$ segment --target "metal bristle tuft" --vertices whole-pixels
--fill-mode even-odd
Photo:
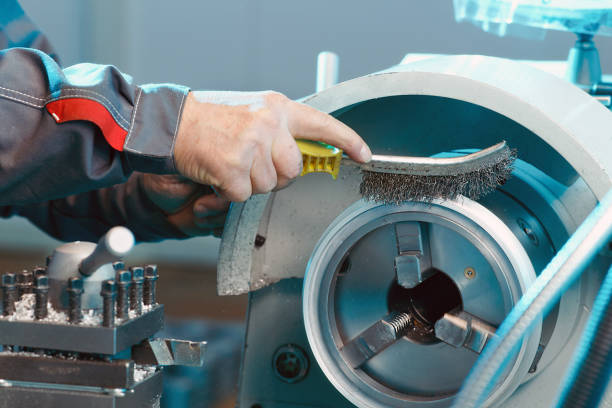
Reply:
[[[505,153],[499,155],[497,160],[489,161],[480,168],[470,171],[453,175],[433,176],[387,173],[362,170],[362,180],[360,188],[360,193],[365,199],[377,202],[398,204],[404,201],[422,201],[429,202],[435,199],[455,199],[459,194],[474,200],[479,198],[494,190],[498,186],[504,184],[511,174],[513,162],[516,158],[516,150],[506,149]]]

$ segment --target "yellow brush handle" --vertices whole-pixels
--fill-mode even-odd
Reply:
[[[342,150],[332,146],[319,142],[304,140],[296,140],[299,148],[302,154],[303,164],[302,176],[306,174],[317,172],[323,172],[331,174],[334,179],[336,179],[339,171],[342,158]]]

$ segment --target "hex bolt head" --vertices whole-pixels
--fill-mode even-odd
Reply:
[[[114,280],[107,280],[102,282],[101,289],[101,295],[104,296],[112,295],[116,295],[116,284]]]
[[[83,289],[83,280],[79,277],[72,277],[68,279],[68,288],[74,291],[82,291]]]
[[[122,261],[115,261],[117,262],[113,262],[112,265],[115,271],[119,271],[125,269],[125,263]]]
[[[36,267],[33,269],[33,273],[34,277],[44,275],[46,275],[47,271],[46,272],[46,267]]]
[[[16,278],[15,274],[11,273],[6,273],[2,275],[2,286],[11,286],[16,284]]]

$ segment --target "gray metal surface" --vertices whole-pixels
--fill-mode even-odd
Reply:
[[[27,347],[101,354],[114,355],[151,336],[163,328],[164,318],[163,313],[164,309],[163,305],[156,305],[148,312],[140,316],[124,322],[114,327],[90,326],[30,321],[10,321],[6,319],[0,319],[0,344],[17,345]]]
[[[476,317],[464,311],[446,313],[443,317],[435,323],[435,334],[437,338],[455,347],[464,347],[478,354],[480,354],[488,342],[495,334],[496,328]]]
[[[349,208],[332,223],[317,245],[308,266],[304,286],[304,315],[306,330],[314,355],[329,379],[346,397],[358,406],[415,407],[445,407],[458,389],[478,356],[466,349],[456,349],[443,343],[428,345],[418,344],[404,338],[364,365],[361,370],[346,370],[343,356],[339,351],[344,343],[387,312],[389,287],[394,279],[393,261],[395,250],[393,228],[396,223],[416,221],[429,223],[433,267],[448,274],[462,294],[463,310],[498,325],[535,277],[535,272],[527,254],[511,230],[498,218],[484,207],[467,199],[455,202],[413,203],[391,206],[359,202]],[[496,397],[504,396],[518,387],[524,378],[517,373],[526,372],[534,357],[539,343],[541,326],[537,326],[512,359]],[[336,271],[348,253],[353,267],[339,277]],[[468,281],[463,274],[466,264],[478,271],[477,279]],[[413,369],[407,372],[401,368],[409,361]],[[421,374],[429,371],[432,375]]]
[[[193,341],[159,338],[145,340],[144,342],[132,347],[132,359],[139,364],[167,366],[178,365],[184,366],[201,367],[204,363],[206,345],[206,341]]]
[[[153,408],[158,407],[162,388],[162,372],[158,371],[129,390],[117,389],[106,389],[87,387],[74,387],[40,384],[42,383],[8,383],[0,387],[0,408],[50,408],[67,407],[108,408]]]
[[[9,381],[32,382],[74,385],[107,388],[130,388],[134,383],[134,363],[129,360],[102,361],[71,358],[61,358],[41,355],[37,356],[30,354],[2,352],[0,356],[0,378]]]

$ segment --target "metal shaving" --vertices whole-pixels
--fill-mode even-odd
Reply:
[[[435,199],[451,200],[460,195],[475,200],[493,191],[497,186],[502,185],[511,175],[513,162],[516,158],[516,150],[508,149],[507,153],[500,155],[498,160],[484,164],[482,168],[474,171],[447,176],[428,176],[362,171],[362,181],[360,187],[360,193],[366,200],[388,204],[398,204],[404,201],[419,201],[430,202]]]

